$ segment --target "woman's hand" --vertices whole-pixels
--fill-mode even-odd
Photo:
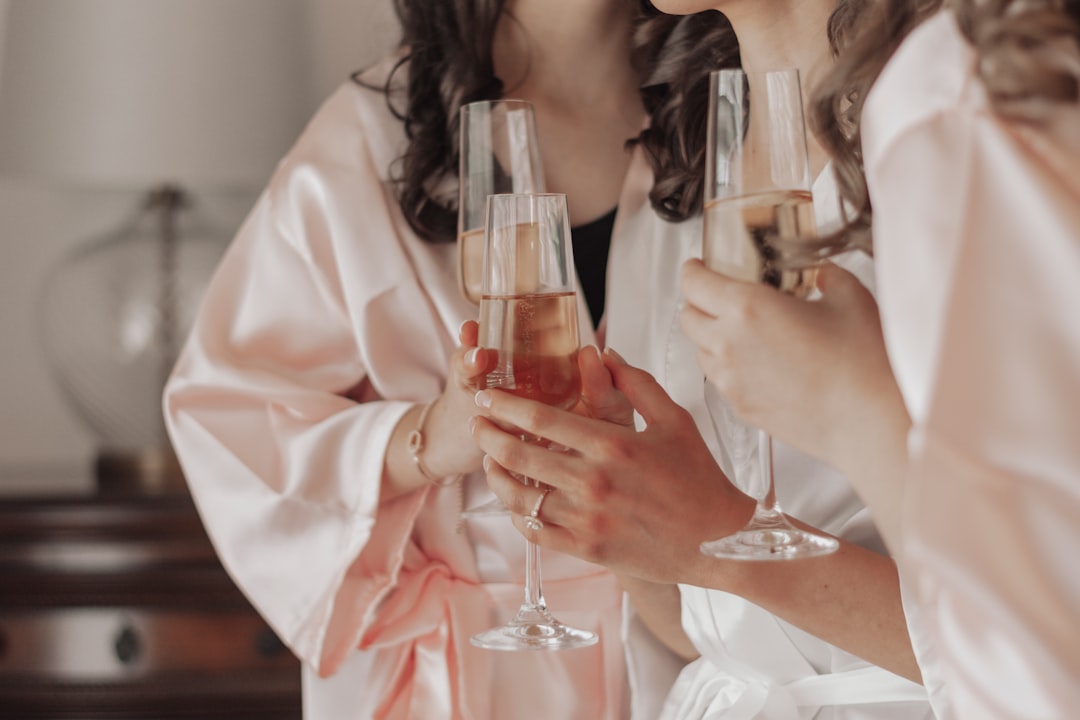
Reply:
[[[629,428],[634,428],[634,408],[629,399],[615,387],[612,377],[598,349],[594,346],[587,346],[578,354],[578,363],[582,385],[582,395],[573,412],[583,416],[606,421]]]
[[[459,346],[450,358],[450,371],[446,386],[432,408],[425,426],[427,448],[424,457],[425,464],[434,472],[444,475],[472,472],[481,469],[482,453],[476,446],[468,430],[469,419],[478,413],[474,400],[477,377],[489,371],[488,365],[496,359],[485,350],[477,347],[478,337],[478,322],[465,321],[459,331]]]
[[[708,270],[700,261],[692,260],[683,265],[682,290],[687,301],[680,322],[686,335],[698,345],[700,363],[710,381],[726,396],[736,413],[749,423],[767,430],[777,438],[843,471],[875,513],[882,535],[891,542],[899,535],[896,523],[883,509],[900,506],[907,465],[906,438],[911,423],[889,364],[875,300],[853,275],[828,262],[819,270],[818,285],[823,297],[809,302],[779,293],[770,287],[734,280]]]
[[[419,454],[426,470],[438,479],[481,469],[482,455],[468,431],[468,420],[478,412],[474,402],[475,377],[487,371],[488,353],[477,347],[478,325],[474,320],[463,323],[459,332],[459,346],[450,358],[450,373],[442,395],[434,402],[423,425],[424,446]],[[428,485],[432,481],[421,473],[408,450],[408,436],[419,425],[422,409],[418,406],[405,414],[394,429],[386,455],[380,501],[386,502],[400,495]]]
[[[738,281],[708,270],[700,261],[692,260],[683,265],[682,290],[687,301],[680,320],[685,334],[698,345],[698,360],[707,377],[727,399],[737,414],[749,424],[764,428],[781,440],[842,469],[846,462],[845,452],[879,401],[893,403],[900,400],[887,358],[876,303],[871,295],[852,274],[828,262],[819,270],[818,285],[823,297],[814,301],[799,300],[763,285]]]
[[[919,679],[900,601],[896,568],[891,558],[842,540],[839,551],[825,557],[797,563],[750,563],[709,558],[698,551],[701,542],[730,534],[745,525],[756,503],[735,489],[714,462],[689,413],[673,402],[650,375],[623,362],[611,351],[603,355],[615,391],[621,393],[646,422],[644,431],[560,410],[494,390],[476,394],[490,417],[478,416],[471,422],[474,436],[484,453],[489,485],[511,509],[517,530],[538,544],[608,566],[620,576],[631,576],[656,583],[686,583],[736,594],[812,634],[904,676]],[[696,651],[674,622],[676,605],[661,595],[671,588],[647,587],[633,600],[651,613],[644,621],[671,648],[689,659]],[[553,488],[542,504],[540,530],[526,529],[522,516],[533,510],[542,490],[517,481],[508,470],[539,480]],[[527,443],[500,429],[493,420],[520,428],[567,448],[565,454]],[[883,458],[875,448],[873,477],[884,476]],[[626,585],[633,594],[635,582]]]
[[[472,424],[473,436],[484,453],[489,485],[514,513],[513,522],[524,535],[539,544],[654,582],[692,582],[706,573],[711,561],[699,552],[699,543],[739,528],[752,513],[753,500],[737,491],[718,468],[689,414],[670,399],[650,375],[630,366],[609,350],[603,357],[612,392],[604,388],[602,376],[583,368],[585,406],[604,397],[609,403],[601,413],[628,421],[630,406],[640,413],[647,427],[639,432],[631,425],[564,411],[493,389],[477,393],[476,400],[489,417],[477,416]],[[542,505],[540,531],[527,529],[521,516],[531,513],[541,490],[517,481],[510,472],[533,478],[553,488]],[[567,450],[559,453],[522,440],[501,429],[497,422],[547,439]],[[620,409],[619,394],[627,401]]]

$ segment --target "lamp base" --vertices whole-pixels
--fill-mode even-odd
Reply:
[[[178,460],[170,448],[149,448],[131,451],[100,450],[95,460],[95,476],[99,495],[185,495],[188,491]]]

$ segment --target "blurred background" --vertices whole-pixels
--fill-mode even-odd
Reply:
[[[211,271],[280,160],[321,102],[350,77],[396,45],[399,34],[391,0],[0,0],[0,542],[0,718],[95,720],[231,719],[300,720],[300,664],[242,595],[219,562],[162,434],[160,390]]]
[[[22,468],[63,467],[78,470],[92,465],[99,441],[59,388],[43,353],[40,308],[47,272],[89,240],[112,232],[131,217],[146,190],[117,183],[70,182],[54,173],[23,172],[0,161],[0,242],[3,248],[0,269],[0,466],[21,471],[0,473],[0,493],[34,492],[52,479],[84,477],[79,473],[25,473]],[[321,101],[353,71],[371,63],[396,43],[398,32],[390,0],[283,0],[264,4],[290,16],[283,24],[292,31],[274,59],[285,64],[288,96],[276,98],[293,109],[289,118],[277,118],[276,137],[294,137]],[[287,150],[288,141],[279,140],[262,149],[255,171],[222,187],[188,188],[198,193],[201,218],[228,236],[238,227],[278,157]],[[42,82],[34,78],[16,76],[20,69],[2,66],[15,38],[10,37],[14,3],[38,4],[38,0],[0,0],[0,103],[24,102],[23,95],[12,90],[13,84]],[[238,93],[227,98],[231,113],[241,117],[257,99]],[[78,112],[57,120],[78,126],[86,117]],[[186,39],[196,57],[201,51],[199,38]],[[67,0],[73,6],[92,6],[95,0]],[[161,0],[140,0],[144,7],[169,4]],[[234,53],[246,53],[241,39]],[[216,64],[208,59],[205,70],[210,73]],[[127,61],[137,66],[141,59],[133,56]],[[54,34],[57,43],[65,42],[64,36]],[[219,5],[228,5],[231,0],[217,0]]]

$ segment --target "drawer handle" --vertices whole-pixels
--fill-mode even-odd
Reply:
[[[271,629],[263,629],[256,635],[255,644],[255,650],[259,656],[267,658],[276,656],[285,650],[285,646]]]
[[[114,650],[117,658],[122,664],[129,665],[137,660],[141,650],[139,638],[136,631],[129,625],[122,628],[118,633],[114,641]]]

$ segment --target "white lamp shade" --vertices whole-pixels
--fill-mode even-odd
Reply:
[[[262,184],[299,132],[309,109],[305,103],[304,0],[12,0],[9,9],[0,78],[0,170],[62,182],[121,188],[144,188],[163,183],[200,187],[246,187]]]

